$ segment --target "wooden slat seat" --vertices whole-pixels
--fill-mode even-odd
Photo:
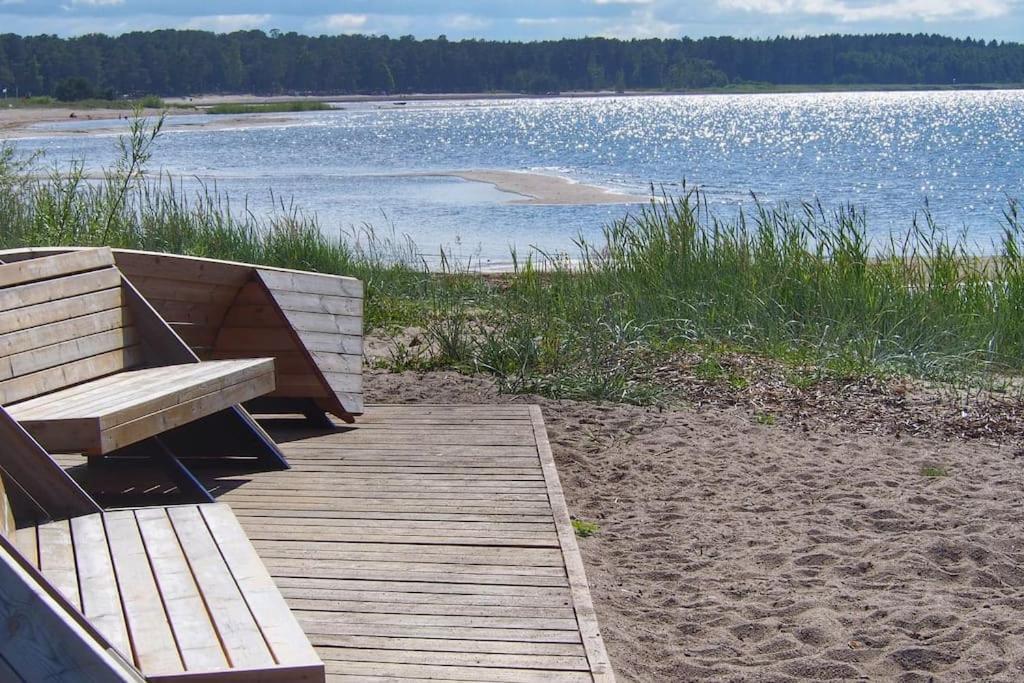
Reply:
[[[275,369],[272,357],[200,361],[117,268],[110,248],[79,250],[0,264],[0,406],[35,438],[35,443],[24,447],[99,457],[131,447],[136,455],[145,453],[160,458],[180,485],[195,489],[201,501],[211,499],[178,460],[174,450],[187,446],[190,457],[203,457],[211,451],[252,458],[281,470],[288,467],[276,445],[240,406],[275,389]],[[0,465],[18,468],[16,456],[0,454]],[[65,507],[59,499],[52,502],[58,508]]]
[[[120,681],[183,682],[298,681],[323,682],[324,667],[229,507],[223,503],[116,510],[18,528],[0,476],[0,631],[0,680]]]
[[[17,530],[14,543],[24,557],[69,600],[118,652],[122,653],[150,681],[164,683],[189,680],[216,681],[219,674],[229,681],[324,681],[323,665],[227,504],[203,504],[197,505],[133,509],[94,514]]]
[[[128,370],[43,395],[8,406],[8,412],[24,426],[43,447],[53,452],[80,452],[91,455],[108,453],[137,441],[266,393],[274,387],[274,369],[272,359],[250,359],[235,361],[215,361]]]

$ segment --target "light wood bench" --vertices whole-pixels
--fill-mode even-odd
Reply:
[[[16,529],[3,488],[0,483],[0,650],[0,681],[106,681],[197,682],[323,682],[325,669],[228,506],[216,504],[145,508],[93,514]]]
[[[269,413],[301,413],[327,427],[326,412],[349,422],[363,411],[362,368],[363,284],[352,278],[193,257],[128,250],[112,250],[119,269],[202,360],[235,359],[265,356],[275,358],[275,390],[247,403],[251,411]],[[0,261],[17,261],[65,252],[68,248],[34,248],[0,251]]]
[[[94,457],[147,449],[165,461],[181,486],[191,488],[204,500],[212,499],[177,459],[175,452],[190,454],[235,440],[230,455],[249,455],[272,467],[284,468],[288,465],[274,443],[237,404],[274,390],[273,358],[200,362],[117,269],[110,249],[91,249],[0,265],[0,405],[33,436],[40,446],[52,452],[79,453]]]

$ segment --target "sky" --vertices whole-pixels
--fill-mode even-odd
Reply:
[[[311,35],[353,33],[387,34],[393,37],[411,34],[419,38],[447,35],[449,39],[473,38],[527,40],[588,36],[630,38],[722,35],[761,37],[834,33],[921,32],[988,39],[1024,41],[1024,0],[475,0],[0,0],[0,33],[76,35],[99,32],[111,34],[160,28],[189,28],[225,32],[243,29],[294,31]]]

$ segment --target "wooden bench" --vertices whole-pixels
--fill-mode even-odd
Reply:
[[[16,528],[0,483],[0,638],[0,681],[150,681],[156,683],[325,681],[324,667],[228,506],[211,504],[121,510]]]
[[[275,390],[246,404],[254,412],[302,413],[327,427],[326,412],[349,422],[363,411],[362,380],[362,339],[363,285],[353,278],[273,268],[217,260],[129,250],[114,250],[114,259],[123,273],[202,360],[233,359],[263,356],[275,358]],[[16,261],[65,252],[68,248],[35,248],[0,251],[0,261]]]
[[[274,443],[237,404],[274,390],[273,358],[200,362],[117,269],[110,249],[91,249],[0,265],[0,405],[31,434],[40,446],[53,452],[78,453],[95,457],[116,453],[148,451],[164,460],[183,487],[190,487],[204,500],[212,500],[178,460],[175,453],[193,455],[235,441],[229,455],[249,455],[272,467],[284,468],[288,465]]]

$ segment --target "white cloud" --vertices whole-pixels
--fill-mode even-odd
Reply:
[[[364,28],[367,23],[369,17],[365,14],[358,14],[345,13],[329,15],[323,18],[322,22],[318,22],[320,26],[335,32],[354,32]]]
[[[622,19],[618,23],[602,27],[598,34],[604,37],[625,39],[638,38],[674,38],[683,35],[683,24],[669,21],[660,18],[650,9],[632,11],[629,17]]]
[[[71,0],[71,7],[82,6],[96,7],[103,6],[114,6],[123,4],[125,0]]]
[[[539,18],[527,17],[520,17],[515,19],[515,24],[522,26],[549,26],[568,21],[566,19],[554,17]]]
[[[593,3],[597,5],[647,5],[652,4],[654,0],[592,0]]]
[[[184,28],[205,30],[217,32],[230,32],[240,30],[263,28],[271,18],[271,14],[229,14],[227,15],[209,15],[192,17],[181,26]]]
[[[454,14],[442,18],[442,24],[448,28],[454,29],[460,31],[476,31],[485,29],[491,26],[493,22],[490,20],[476,15],[466,14]]]
[[[871,21],[919,21],[932,22],[946,20],[975,19],[989,19],[1007,15],[1011,10],[1011,0],[895,0],[887,2],[880,0],[859,1],[799,0],[718,0],[718,6],[725,9],[773,15],[794,14],[828,17],[847,23]]]

